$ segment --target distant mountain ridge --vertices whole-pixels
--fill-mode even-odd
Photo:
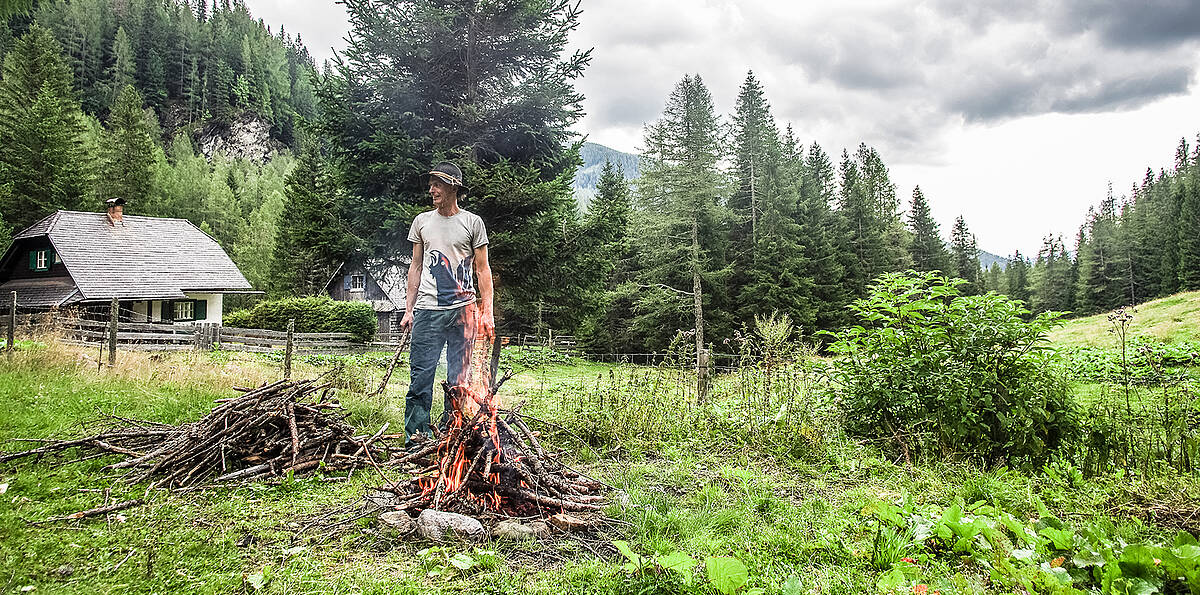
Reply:
[[[595,143],[585,142],[581,148],[580,153],[583,163],[576,172],[572,186],[575,192],[575,197],[581,211],[586,210],[595,193],[604,164],[610,161],[622,171],[626,180],[632,180],[639,176],[640,156],[623,152]]]
[[[990,268],[993,263],[999,263],[1001,268],[1005,270],[1011,261],[1009,258],[1004,257],[982,250],[978,250],[978,256],[981,268],[986,272]]]

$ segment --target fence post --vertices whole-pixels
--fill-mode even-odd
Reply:
[[[117,297],[113,297],[111,303],[109,330],[109,349],[108,366],[111,367],[115,366],[116,360],[117,338],[119,314],[119,301]]]
[[[709,390],[709,380],[711,353],[709,349],[700,349],[698,357],[697,364],[698,400],[701,405],[707,401]]]
[[[287,327],[286,343],[284,365],[284,379],[290,379],[292,370],[293,345],[294,335],[294,317],[293,319],[289,319]]]
[[[10,301],[9,322],[7,332],[7,336],[6,351],[11,355],[15,350],[15,330],[17,319],[17,295],[16,291],[12,291],[10,297]]]

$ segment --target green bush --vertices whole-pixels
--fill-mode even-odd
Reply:
[[[1041,463],[1077,432],[1077,419],[1063,372],[1046,344],[1046,333],[1058,323],[1059,313],[1044,313],[1026,321],[1029,312],[1020,303],[993,293],[981,296],[961,296],[956,287],[963,281],[911,272],[881,276],[866,297],[849,306],[861,324],[842,331],[830,349],[841,356],[835,364],[839,400],[849,432],[899,446],[907,454],[939,457],[962,456],[990,463]]]
[[[231,327],[286,331],[289,319],[295,319],[295,332],[350,332],[356,341],[368,341],[373,338],[377,327],[376,313],[367,302],[336,301],[328,297],[307,297],[258,302],[252,309],[235,311],[224,316],[224,325]]]

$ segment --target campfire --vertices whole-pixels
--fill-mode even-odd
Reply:
[[[397,495],[395,509],[413,511],[429,509],[473,515],[493,513],[499,516],[525,517],[530,516],[546,517],[559,512],[599,512],[602,507],[601,483],[567,467],[544,448],[519,411],[501,409],[497,390],[512,376],[510,372],[498,378],[500,343],[498,338],[489,346],[486,341],[477,341],[472,355],[470,382],[464,386],[442,385],[451,405],[448,428],[417,451],[402,458],[397,462],[415,464],[418,468],[410,480],[394,483],[381,489]]]

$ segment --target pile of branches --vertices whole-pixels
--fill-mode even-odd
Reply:
[[[448,431],[395,463],[410,463],[418,468],[409,479],[379,488],[396,495],[395,509],[415,511],[428,508],[474,515],[491,512],[512,516],[546,516],[563,511],[582,513],[601,511],[604,496],[600,494],[603,484],[563,465],[555,455],[544,449],[519,412],[491,409],[485,404],[489,399],[479,399],[479,409],[464,423],[467,413],[475,408],[460,406],[471,399],[465,388],[443,385],[454,407],[454,421]]]
[[[336,401],[329,399],[331,386],[310,380],[283,380],[252,389],[235,387],[242,395],[220,400],[212,412],[196,422],[174,425],[109,416],[100,422],[108,428],[97,435],[71,440],[25,440],[43,443],[36,449],[0,455],[0,463],[73,449],[92,451],[81,459],[114,454],[126,457],[105,469],[127,469],[132,482],[154,479],[150,488],[191,486],[214,482],[257,479],[312,471],[322,466],[328,471],[352,470],[369,466],[378,469],[378,462],[390,459],[393,450],[387,443],[396,436],[384,436],[387,423],[376,434],[361,436],[345,420],[346,413]]]

